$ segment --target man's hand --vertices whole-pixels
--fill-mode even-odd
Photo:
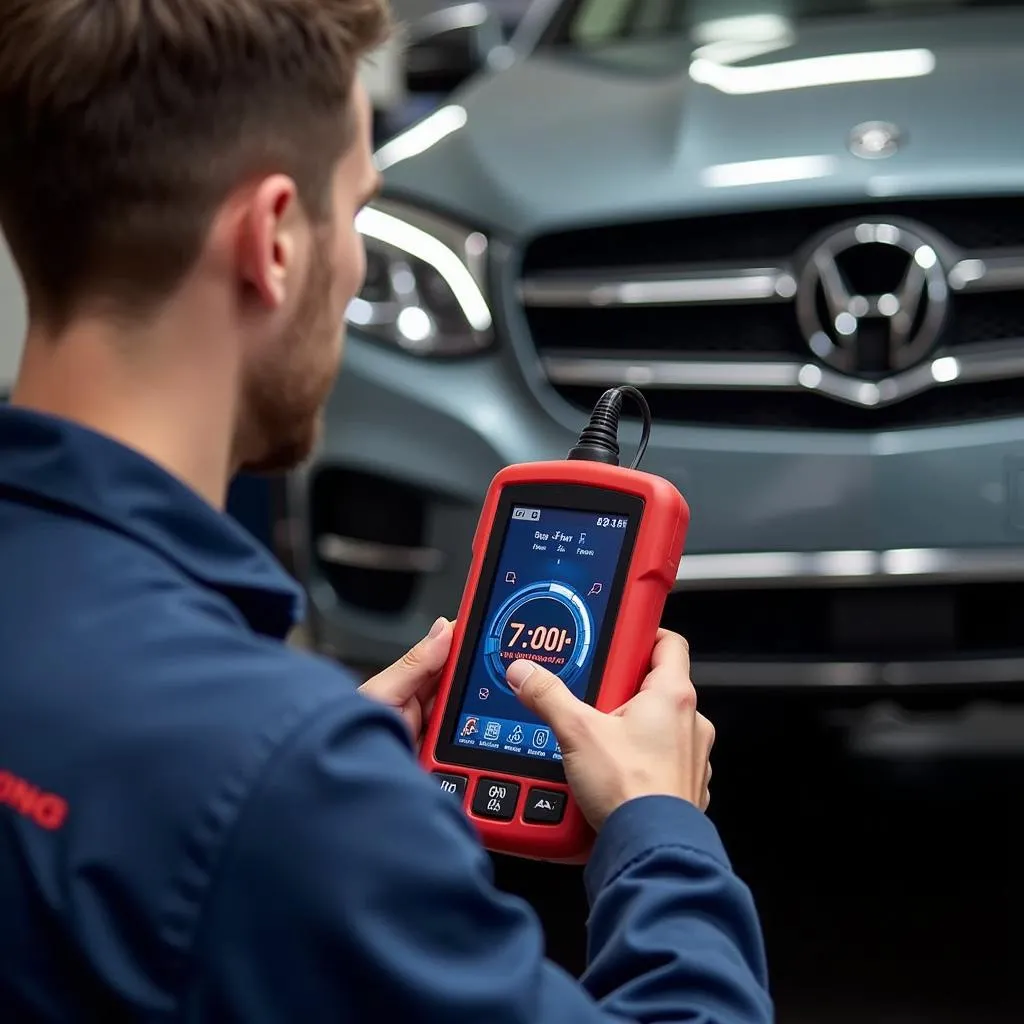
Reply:
[[[710,752],[714,739],[714,726],[696,711],[696,694],[691,680],[688,647],[682,636],[661,629],[652,656],[651,669],[638,694],[614,713],[604,714],[576,698],[558,677],[532,662],[518,661],[508,668],[507,679],[522,703],[551,725],[561,746],[567,779],[584,815],[597,830],[612,812],[631,799],[647,795],[678,796],[705,810],[709,802]]]
[[[424,724],[430,713],[442,669],[450,651],[453,633],[451,623],[442,617],[435,622],[429,634],[394,664],[360,686],[360,692],[375,700],[399,711],[409,728],[415,743],[419,745]]]

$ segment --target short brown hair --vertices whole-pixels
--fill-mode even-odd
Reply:
[[[390,26],[386,0],[0,0],[0,223],[25,282],[34,316],[64,322],[84,299],[105,299],[124,313],[141,312],[173,290],[195,262],[213,214],[234,188],[261,172],[285,172],[295,179],[304,208],[314,217],[324,217],[332,171],[353,138],[351,93],[360,58],[386,39]]]

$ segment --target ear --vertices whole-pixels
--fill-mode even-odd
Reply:
[[[298,263],[304,221],[294,181],[285,175],[272,175],[260,181],[250,194],[243,210],[238,238],[240,270],[247,289],[268,310],[273,311],[285,304],[289,294],[289,285],[299,276]]]

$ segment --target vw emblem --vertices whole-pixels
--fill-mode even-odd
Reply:
[[[893,156],[899,149],[902,141],[902,134],[896,125],[882,121],[869,121],[856,126],[851,133],[847,144],[852,154],[865,159],[882,159]]]
[[[943,242],[929,238],[926,229],[880,221],[859,221],[836,229],[814,245],[799,271],[796,308],[799,325],[811,350],[826,364],[844,373],[876,378],[908,368],[926,356],[943,333],[949,310],[949,287],[942,259]]]

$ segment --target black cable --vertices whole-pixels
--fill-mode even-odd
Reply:
[[[587,426],[581,431],[577,443],[568,454],[568,459],[600,462],[611,465],[619,465],[618,426],[625,395],[631,397],[640,409],[642,420],[642,435],[636,454],[630,468],[637,469],[648,447],[652,423],[652,418],[649,406],[642,393],[635,387],[626,385],[607,390],[596,403]]]

